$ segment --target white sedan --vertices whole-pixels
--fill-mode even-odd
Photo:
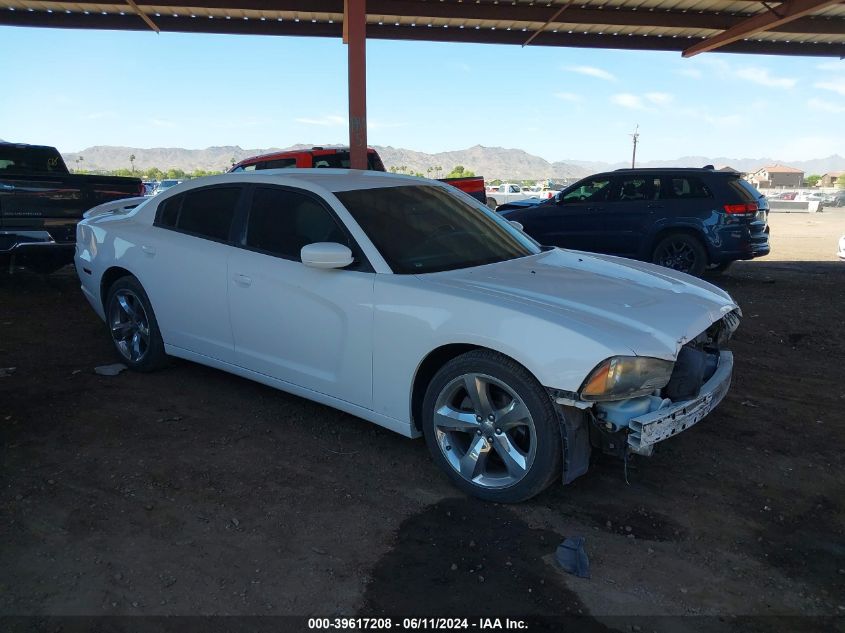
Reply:
[[[649,455],[655,444],[697,423],[722,399],[730,383],[733,356],[721,348],[739,322],[739,309],[729,295],[708,283],[664,268],[609,256],[542,247],[489,209],[449,186],[434,181],[384,173],[321,169],[243,172],[205,178],[177,185],[152,199],[93,211],[78,225],[75,263],[84,295],[108,327],[118,355],[133,370],[148,371],[161,367],[169,354],[214,367],[338,408],[412,438],[424,435],[433,458],[461,490],[488,500],[514,502],[536,495],[558,477],[567,483],[586,471],[593,448],[625,457],[630,452]]]

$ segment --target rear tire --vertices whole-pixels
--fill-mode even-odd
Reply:
[[[708,263],[707,252],[697,237],[686,233],[672,233],[660,240],[655,247],[652,254],[653,263],[698,277],[702,275]]]
[[[138,280],[131,276],[125,276],[116,280],[109,289],[106,304],[106,322],[110,330],[113,344],[123,363],[133,370],[141,372],[149,372],[160,368],[166,364],[167,358],[164,349],[164,345],[149,298]]]
[[[540,493],[562,474],[562,455],[560,422],[547,392],[527,370],[508,357],[489,350],[475,350],[452,359],[437,372],[428,386],[423,403],[422,424],[426,442],[433,459],[459,489],[470,495],[489,501],[511,503],[523,501]]]

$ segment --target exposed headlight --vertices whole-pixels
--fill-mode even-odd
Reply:
[[[594,401],[612,401],[647,395],[666,386],[672,374],[674,362],[652,358],[616,356],[605,360],[596,367],[585,381],[579,393],[582,399]]]

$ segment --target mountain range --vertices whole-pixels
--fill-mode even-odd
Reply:
[[[375,146],[387,168],[400,168],[441,178],[458,164],[487,179],[516,180],[545,179],[560,180],[576,178],[598,172],[627,167],[629,163],[571,160],[551,162],[521,150],[477,145],[467,149],[430,154],[413,150],[388,146]],[[166,170],[173,168],[190,172],[198,170],[227,170],[233,163],[249,157],[281,150],[280,148],[243,149],[238,146],[217,146],[203,149],[163,148],[138,148],[115,146],[94,146],[78,152],[62,153],[68,167],[96,171],[110,171],[130,167],[130,155],[135,155],[134,166],[141,171],[154,167]],[[845,157],[835,154],[828,157],[802,161],[786,161],[782,159],[685,156],[676,159],[640,162],[637,167],[700,167],[705,165],[728,166],[743,172],[752,172],[764,166],[779,164],[801,169],[808,175],[845,170]],[[300,144],[283,149],[301,149],[312,146]]]

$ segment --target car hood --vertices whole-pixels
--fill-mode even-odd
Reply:
[[[738,306],[726,292],[708,283],[688,275],[646,263],[610,256],[559,249],[555,249],[532,256],[476,267],[419,276],[432,283],[449,287],[465,295],[470,293],[495,305],[508,307],[556,321],[565,327],[607,345],[626,349],[638,355],[674,359],[681,346]]]

